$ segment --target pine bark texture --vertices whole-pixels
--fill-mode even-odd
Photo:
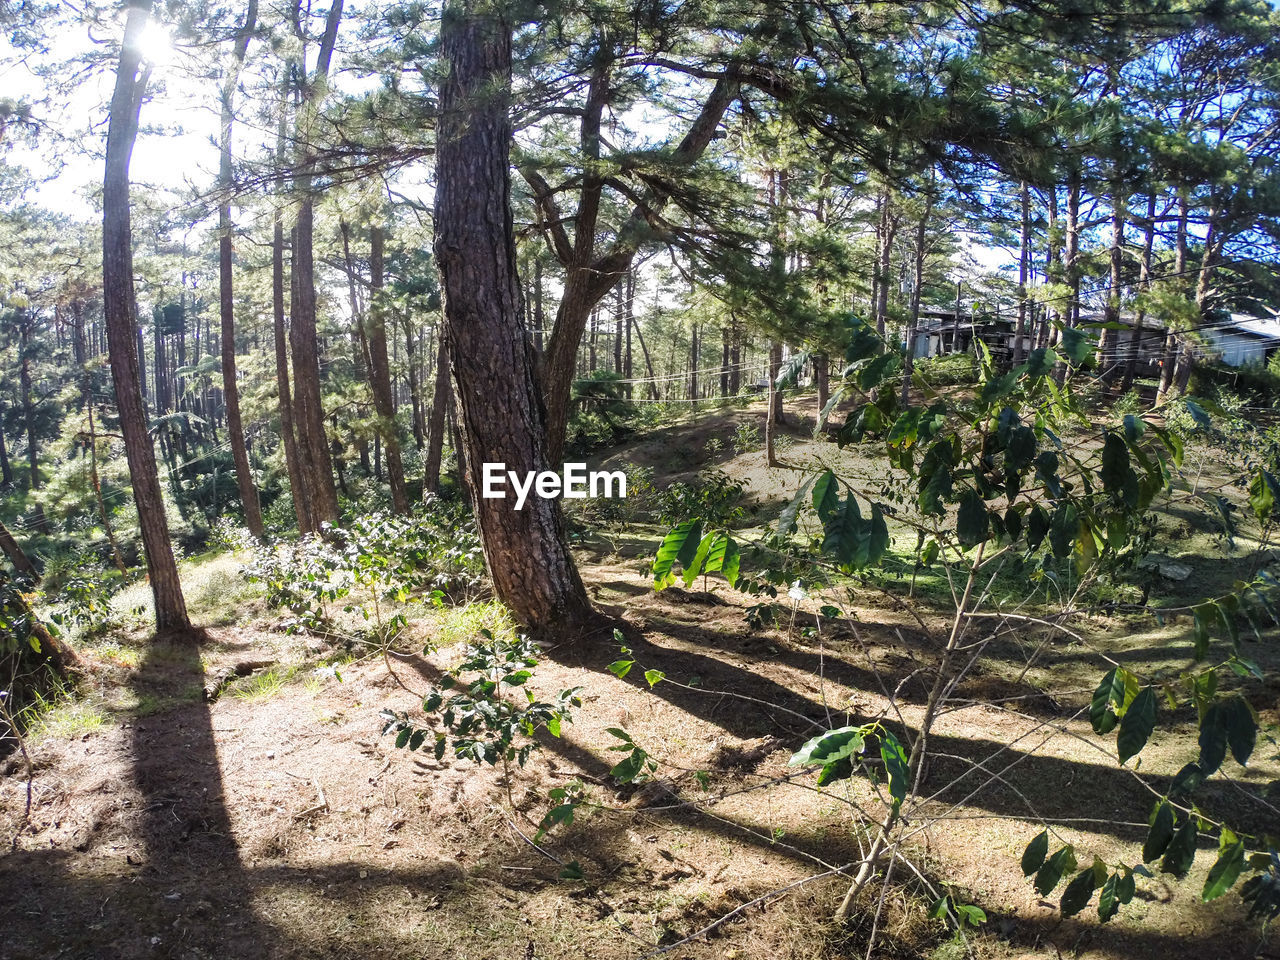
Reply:
[[[485,499],[475,481],[485,463],[502,463],[520,474],[548,469],[545,415],[535,378],[531,344],[520,321],[520,299],[510,201],[509,160],[512,132],[508,103],[511,89],[511,29],[492,5],[481,0],[455,0],[445,6],[441,35],[442,52],[449,68],[441,88],[438,130],[435,251],[441,274],[452,371],[459,393],[463,447],[471,469],[476,515],[495,592],[521,622],[539,632],[568,628],[585,620],[590,612],[583,585],[567,546],[558,503],[534,496],[517,512],[513,499]]]
[[[230,194],[233,184],[231,135],[234,117],[232,100],[257,15],[257,0],[250,0],[243,25],[235,43],[233,64],[223,85],[221,108],[220,179],[223,194],[219,208],[219,286],[222,378],[226,421],[246,527],[255,539],[263,536],[264,528],[257,489],[253,479],[241,416],[237,378],[233,278],[233,250]]]
[[[334,467],[325,430],[317,326],[317,305],[313,246],[316,160],[308,139],[316,113],[316,102],[327,84],[329,67],[343,5],[342,0],[335,0],[326,16],[326,26],[312,75],[304,84],[296,123],[299,154],[293,185],[298,206],[293,234],[292,273],[295,295],[289,334],[293,367],[293,405],[300,476],[314,527],[338,522],[339,509],[334,479]]]
[[[381,297],[384,280],[384,254],[385,238],[383,228],[375,225],[371,229],[371,295],[367,316],[367,340],[369,349],[371,386],[386,458],[388,478],[395,511],[401,515],[409,512],[399,440],[396,429],[383,303]]]
[[[103,203],[103,295],[110,364],[149,576],[155,602],[157,631],[186,631],[190,625],[172,548],[156,463],[140,387],[139,361],[136,349],[136,303],[134,287],[129,189],[129,162],[136,137],[139,109],[149,74],[138,75],[142,57],[138,42],[149,15],[151,2],[136,2],[129,8],[116,81],[109,112]]]

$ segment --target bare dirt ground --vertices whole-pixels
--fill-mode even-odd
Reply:
[[[0,858],[3,957],[641,957],[751,900],[857,856],[848,810],[811,787],[811,775],[787,782],[786,759],[812,731],[804,721],[876,716],[886,705],[868,668],[902,674],[932,655],[888,615],[813,643],[780,630],[744,633],[741,606],[730,596],[650,592],[633,563],[587,567],[600,604],[626,614],[637,660],[683,684],[620,680],[601,669],[616,653],[607,637],[587,662],[557,651],[536,672],[540,692],[583,685],[586,701],[561,741],[550,739],[513,783],[514,816],[496,770],[396,750],[380,733],[380,708],[412,709],[416,702],[377,659],[346,666],[340,682],[301,671],[279,687],[232,689],[211,705],[189,695],[222,665],[252,659],[310,662],[299,640],[249,629],[211,630],[199,648],[146,642],[137,669],[100,668],[148,704],[179,703],[142,716],[122,710],[97,730],[36,742],[31,814],[14,850]],[[1082,695],[1040,692],[1014,712],[982,707],[957,709],[939,732],[957,770],[934,770],[930,780],[943,786],[969,762],[997,756],[1008,780],[971,795],[961,782],[929,805],[939,819],[915,841],[920,867],[987,911],[988,927],[971,938],[979,956],[1171,957],[1280,955],[1275,937],[1262,941],[1233,898],[1205,906],[1195,899],[1211,858],[1203,854],[1188,882],[1140,881],[1140,897],[1114,921],[1061,920],[1020,875],[1016,858],[1038,828],[1031,815],[1095,818],[1059,834],[1109,861],[1135,860],[1150,800],[1129,774],[1083,742],[1092,736],[1077,714]],[[837,935],[823,922],[844,890],[841,878],[828,878],[738,916],[705,939],[677,947],[676,957],[834,957],[863,955],[868,917]],[[922,920],[921,895],[909,884],[894,890],[876,956],[958,956],[940,922]],[[552,836],[542,854],[529,843],[549,790],[579,776],[603,806]],[[637,790],[609,787],[613,725],[624,727],[665,762],[660,783]],[[5,835],[11,835],[25,802],[25,777],[13,762],[2,784]],[[455,651],[396,663],[405,686],[423,690]],[[1143,762],[1171,774],[1182,761],[1175,745]],[[1002,681],[996,672],[973,677],[974,694]],[[559,879],[565,864],[577,861],[586,881]],[[1274,760],[1241,776],[1275,779]],[[859,800],[872,802],[870,788],[854,783]],[[919,707],[907,689],[905,718]],[[709,773],[706,791],[692,774]]]
[[[842,798],[879,810],[874,786],[860,779],[823,790],[786,760],[817,729],[891,715],[886,690],[902,682],[896,703],[907,727],[919,720],[924,695],[914,676],[937,656],[937,644],[900,612],[866,594],[854,620],[833,622],[817,637],[787,627],[747,630],[743,598],[722,586],[711,593],[650,590],[642,560],[584,555],[583,574],[600,608],[621,619],[638,666],[623,680],[604,669],[619,653],[609,630],[548,652],[532,683],[540,695],[580,685],[585,700],[561,740],[545,736],[528,766],[505,785],[499,770],[395,749],[377,714],[384,708],[413,711],[423,691],[458,657],[455,645],[422,657],[407,652],[456,635],[424,613],[390,672],[380,656],[340,665],[341,680],[312,671],[335,660],[334,649],[270,630],[267,618],[208,630],[196,645],[152,640],[135,632],[87,650],[97,720],[51,726],[32,741],[33,777],[14,755],[0,780],[0,959],[32,958],[642,958],[802,958],[862,957],[883,890],[875,957],[1089,958],[1280,957],[1280,938],[1246,921],[1236,893],[1208,905],[1197,897],[1214,856],[1206,840],[1188,880],[1139,879],[1136,900],[1105,926],[1091,910],[1067,921],[1023,879],[1017,858],[1047,817],[1084,862],[1136,863],[1154,796],[1114,757],[1114,739],[1095,738],[1082,711],[1110,653],[1185,664],[1190,623],[1170,623],[1152,636],[1119,619],[1093,621],[1087,646],[1059,638],[1024,672],[1036,636],[1012,637],[967,679],[937,730],[933,762],[910,848],[912,862],[929,883],[985,910],[989,921],[963,944],[927,914],[924,884],[908,874],[871,887],[847,928],[828,921],[848,882],[831,875],[757,904],[760,897],[857,859],[861,834]],[[1164,712],[1160,729],[1175,731],[1142,753],[1142,772],[1161,784],[1196,753],[1192,715]],[[1207,815],[1226,812],[1247,831],[1277,831],[1276,819],[1220,776],[1198,796]],[[530,842],[552,789],[577,778],[597,805],[549,836],[541,851]],[[620,758],[610,727],[623,727],[662,762],[656,783],[618,788],[607,773]],[[1250,650],[1273,679],[1243,687],[1265,726],[1278,722],[1275,640]],[[1274,784],[1280,773],[1274,745],[1261,742],[1248,771],[1227,761],[1226,774],[1244,784]],[[246,660],[277,664],[233,684],[212,704],[199,696],[208,679]],[[650,690],[641,673],[650,667],[671,678]],[[707,936],[684,939],[738,909]],[[807,604],[797,624],[813,623]]]

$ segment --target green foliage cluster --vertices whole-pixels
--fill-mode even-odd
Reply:
[[[331,605],[344,602],[344,612],[357,612],[367,621],[371,620],[380,640],[397,633],[406,623],[403,609],[384,617],[384,603],[402,607],[410,598],[425,596],[438,604],[448,595],[464,596],[478,587],[483,577],[483,557],[473,523],[459,511],[436,503],[430,515],[407,518],[378,512],[353,518],[345,528],[329,527],[324,536],[310,535],[296,539],[256,545],[242,573],[248,580],[264,584],[269,605],[287,608],[294,616],[285,623],[287,630],[331,633],[334,627]]]
[[[741,503],[746,485],[745,481],[720,470],[706,469],[699,471],[687,480],[674,481],[656,493],[656,517],[661,524],[672,524],[695,513],[710,523],[732,526],[746,515]]]
[[[481,640],[464,648],[461,661],[423,698],[422,711],[441,725],[439,732],[418,724],[404,712],[383,710],[384,734],[395,733],[395,747],[415,751],[429,745],[438,761],[449,751],[457,758],[487,765],[515,763],[522,768],[538,745],[532,738],[542,728],[557,739],[572,718],[571,709],[581,705],[580,688],[563,689],[549,702],[539,701],[528,686],[540,654],[537,646],[529,637],[497,638],[487,630],[481,630]],[[518,689],[524,696],[509,700],[506,694]]]
[[[930,387],[959,386],[977,384],[979,377],[979,365],[974,354],[967,352],[959,352],[919,359],[914,362],[914,373],[925,384]]]
[[[958,663],[982,652],[955,659],[955,652],[987,594],[974,588],[1007,567],[1031,584],[1058,578],[1061,564],[1070,563],[1077,583],[1062,605],[1068,617],[1087,587],[1132,567],[1148,546],[1152,505],[1179,473],[1184,458],[1184,432],[1131,413],[1104,425],[1091,419],[1067,381],[1092,354],[1093,344],[1080,329],[1062,329],[1058,348],[1036,348],[1018,366],[1001,370],[983,349],[975,391],[945,396],[926,390],[922,399],[905,404],[893,385],[902,357],[856,317],[849,322],[842,377],[824,416],[846,395],[857,400],[836,433],[839,444],[873,444],[883,451],[894,474],[874,501],[827,469],[804,481],[757,554],[807,553],[812,564],[848,578],[881,563],[890,553],[889,516],[916,536],[911,558],[917,570],[941,566],[952,586],[957,613],[915,743],[927,743],[930,726]],[[1222,676],[1261,679],[1262,671],[1242,650],[1242,624],[1260,637],[1262,628],[1279,623],[1280,584],[1264,569],[1256,581],[1237,583],[1230,592],[1184,610],[1193,623],[1194,662],[1177,681],[1117,665],[1100,682],[1089,710],[1095,734],[1115,734],[1118,763],[1137,758],[1159,728],[1159,703],[1195,705],[1201,754],[1177,775],[1153,817],[1144,864],[1162,856],[1163,869],[1184,876],[1195,854],[1197,832],[1217,830],[1220,850],[1203,898],[1221,897],[1250,867],[1254,872],[1242,889],[1254,916],[1273,917],[1277,908],[1273,864],[1277,837],[1245,837],[1205,817],[1194,804],[1194,791],[1221,767],[1229,751],[1239,765],[1247,763],[1259,733],[1258,716],[1245,698],[1224,688]],[[881,837],[892,837],[925,754],[906,755],[891,730],[863,726],[834,729],[806,743],[792,762],[817,764],[819,787],[864,769],[863,744],[874,733],[878,740],[891,809],[881,824]],[[1133,896],[1133,875],[1147,871],[1143,865],[1094,863],[1077,872],[1076,851],[1068,844],[1049,857],[1045,833],[1029,849],[1022,866],[1044,896],[1070,876],[1061,904],[1065,915],[1081,911],[1099,891],[1099,916],[1106,921]],[[695,517],[678,521],[659,548],[652,566],[656,590],[675,582],[674,565],[682,566],[687,584],[700,574],[721,571],[730,584],[752,589],[752,577],[740,572],[739,546]],[[1269,530],[1280,499],[1278,476],[1255,461],[1250,468],[1250,503],[1258,522]],[[1181,406],[1196,432],[1213,429],[1204,406],[1188,400]],[[818,533],[796,539],[806,515]],[[776,583],[778,563],[771,561],[766,578]],[[1070,443],[1061,438],[1067,428],[1077,436]]]

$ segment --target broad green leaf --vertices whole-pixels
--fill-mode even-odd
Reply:
[[[1114,668],[1105,675],[1094,693],[1091,703],[1089,715],[1094,732],[1105,735],[1113,730],[1118,722],[1118,717],[1114,708],[1120,706],[1124,701],[1125,684],[1118,668]]]
[[[1061,913],[1065,917],[1073,916],[1082,911],[1092,897],[1093,892],[1097,886],[1097,879],[1092,866],[1078,872],[1065,889],[1060,902]]]
[[[535,842],[541,842],[548,831],[559,825],[567,825],[572,824],[576,810],[576,804],[567,803],[557,805],[549,809],[539,825],[539,829],[535,837]]]
[[[1133,898],[1136,892],[1135,874],[1140,872],[1145,876],[1151,876],[1147,869],[1139,865],[1132,870],[1126,870],[1118,874],[1116,885],[1116,899],[1121,905],[1128,904]]]
[[[806,350],[791,355],[788,360],[781,368],[775,380],[775,386],[779,391],[794,386],[810,357],[810,352]]]
[[[1154,687],[1148,686],[1143,689],[1129,706],[1121,720],[1117,741],[1118,756],[1122,764],[1142,750],[1154,729],[1157,709],[1157,697]]]
[[[706,556],[702,569],[706,573],[718,572],[722,570],[725,556],[730,539],[725,533],[717,533]]]
[[[1280,500],[1280,482],[1268,471],[1259,468],[1251,480],[1249,490],[1249,502],[1260,522],[1266,522],[1272,516],[1277,500]]]
[[[626,757],[610,770],[610,775],[619,781],[625,783],[633,782],[642,772],[648,756],[646,752],[637,747]]]
[[[1118,433],[1108,432],[1105,438],[1101,466],[1101,477],[1105,492],[1118,498],[1123,494],[1126,483],[1131,474],[1129,452],[1127,445]]]
[[[1192,399],[1183,397],[1183,403],[1185,408],[1199,428],[1208,431],[1211,427],[1211,421],[1209,416],[1201,405]]]
[[[898,808],[906,797],[909,784],[909,775],[908,758],[902,745],[891,732],[885,731],[880,740],[880,753],[886,767],[889,791],[893,801],[894,810]]]
[[[901,364],[901,358],[895,353],[885,353],[871,359],[861,366],[857,373],[857,385],[865,392],[869,392],[880,385],[891,376],[896,373]]]
[[[686,569],[694,560],[702,542],[702,524],[700,519],[695,519],[686,536],[680,545],[675,559]]]
[[[1019,426],[1012,431],[1005,452],[1005,458],[1006,466],[1016,472],[1024,469],[1031,464],[1037,454],[1037,442],[1034,430],[1026,426]]]
[[[815,436],[823,429],[828,421],[831,413],[844,398],[847,392],[846,388],[842,386],[833,391],[828,401],[819,414],[815,428]]]
[[[1031,351],[1027,358],[1026,365],[1026,377],[1031,378],[1047,377],[1059,361],[1058,355],[1052,348],[1040,347]]]
[[[878,563],[887,551],[890,543],[889,533],[882,509],[878,503],[872,503],[872,514],[868,522],[868,543],[866,565]]]
[[[1116,887],[1119,877],[1119,873],[1113,873],[1107,879],[1100,890],[1097,911],[1100,921],[1105,923],[1115,916],[1119,908],[1119,902],[1116,896]]]
[[[682,558],[689,543],[692,547],[688,555],[691,560],[701,536],[701,521],[697,518],[691,518],[680,523],[666,535],[656,554],[652,567],[655,590],[660,590],[674,581],[674,577],[671,572],[673,564],[678,560],[683,564]]]
[[[701,572],[713,542],[722,534],[712,532],[705,535],[698,544],[696,551],[690,562],[686,563],[681,559],[684,568],[683,581],[686,588],[690,587],[694,581]]]
[[[1073,366],[1080,366],[1094,349],[1096,345],[1095,341],[1078,328],[1065,327],[1060,330],[1060,340],[1056,348],[1069,362]]]
[[[650,669],[645,671],[644,675],[646,680],[651,688],[655,687],[658,683],[665,679],[665,673],[655,669]]]
[[[886,438],[886,443],[894,447],[909,448],[917,441],[919,423],[926,410],[916,407],[902,413],[893,424]]]
[[[740,572],[740,557],[738,545],[731,539],[727,538],[724,559],[721,571],[722,575],[732,588],[738,583]]]
[[[1196,817],[1188,818],[1174,834],[1166,850],[1161,863],[1161,869],[1180,878],[1186,875],[1192,865],[1196,851],[1197,833]]]
[[[935,463],[927,473],[921,468],[918,502],[922,512],[927,515],[941,515],[945,513],[945,501],[950,496],[952,488],[952,471],[950,465],[945,463]]]
[[[1205,779],[1205,774],[1197,763],[1193,762],[1185,765],[1174,777],[1169,789],[1170,796],[1184,797],[1194,792]]]
[[[828,731],[808,740],[791,758],[788,764],[797,766],[817,763],[826,764],[861,753],[864,745],[865,728],[851,726]]]
[[[1218,898],[1228,891],[1236,882],[1245,865],[1245,855],[1244,844],[1237,839],[1220,846],[1219,856],[1209,872],[1202,894],[1202,900],[1207,902]]]
[[[1162,798],[1158,802],[1151,815],[1149,831],[1143,846],[1142,857],[1144,863],[1152,862],[1161,856],[1169,845],[1174,833],[1174,811],[1172,806],[1167,800]]]
[[[841,566],[849,570],[860,569],[865,566],[869,554],[870,534],[867,524],[863,520],[855,497],[852,491],[824,523],[825,534],[821,547],[823,552],[835,558]]]
[[[1030,510],[1027,523],[1027,542],[1029,549],[1034,550],[1040,546],[1050,529],[1050,516],[1040,505],[1036,504]]]
[[[1208,707],[1201,722],[1199,738],[1200,751],[1199,766],[1205,777],[1209,776],[1219,768],[1224,759],[1229,744],[1233,756],[1242,766],[1246,765],[1256,743],[1257,724],[1247,702],[1237,695],[1227,699],[1216,701]]]
[[[818,786],[825,786],[831,783],[850,778],[853,773],[852,761],[847,758],[841,758],[825,765],[820,771],[816,782]]]
[[[832,472],[828,470],[819,476],[813,484],[812,505],[821,522],[825,525],[830,516],[838,509],[840,500],[838,480]]]
[[[962,499],[957,516],[956,530],[957,536],[963,546],[972,547],[987,540],[989,536],[989,516],[983,497],[975,490],[967,490]]]
[[[1229,711],[1226,718],[1227,736],[1233,757],[1241,766],[1245,766],[1254,748],[1258,731],[1257,722],[1249,705],[1242,697],[1237,696],[1228,701]]]
[[[1226,701],[1218,701],[1209,705],[1201,722],[1198,740],[1200,751],[1198,764],[1205,777],[1210,776],[1219,769],[1226,756],[1227,748]]]
[[[1207,654],[1211,638],[1210,628],[1212,624],[1221,622],[1217,604],[1212,602],[1207,602],[1192,608],[1194,626],[1193,630],[1194,658],[1198,662],[1204,659]]]
[[[609,671],[619,678],[625,678],[634,665],[635,661],[627,659],[622,659],[611,662],[607,667]]]
[[[1047,896],[1058,884],[1064,874],[1075,869],[1076,861],[1073,846],[1068,844],[1062,848],[1046,861],[1037,873],[1034,882],[1035,890],[1042,896]]]
[[[1038,872],[1043,865],[1047,854],[1049,842],[1049,835],[1046,829],[1032,839],[1025,849],[1021,859],[1021,866],[1024,876],[1030,876]]]
[[[799,512],[809,489],[816,481],[817,477],[810,477],[799,489],[781,513],[778,520],[776,530],[779,537],[784,538],[795,531]]]

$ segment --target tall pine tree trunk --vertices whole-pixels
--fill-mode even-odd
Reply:
[[[399,441],[396,430],[394,402],[391,383],[382,292],[384,281],[384,257],[385,235],[382,227],[376,225],[371,228],[371,294],[367,317],[367,339],[370,357],[370,376],[380,435],[385,452],[388,476],[394,507],[397,513],[405,514],[409,513]]]
[[[129,187],[129,163],[137,132],[139,111],[150,71],[139,72],[141,57],[139,43],[152,3],[135,1],[128,11],[116,82],[109,111],[103,202],[103,299],[111,367],[131,481],[154,600],[157,631],[184,631],[190,626],[172,547],[139,381],[139,364],[136,348],[136,306],[133,277]]]
[[[430,420],[428,426],[426,454],[424,465],[424,493],[438,493],[444,436],[452,390],[449,378],[449,363],[447,331],[442,327],[438,339],[436,373]]]
[[[285,321],[283,252],[284,246],[282,218],[277,210],[274,227],[272,260],[273,326],[280,431],[297,525],[300,534],[315,530],[301,476],[294,420],[288,364],[288,348]]]
[[[296,126],[299,155],[293,186],[298,208],[293,234],[292,279],[296,294],[296,308],[292,314],[289,334],[293,366],[293,398],[300,475],[314,524],[318,526],[338,521],[339,511],[334,478],[334,467],[326,434],[321,389],[313,244],[315,195],[314,176],[316,161],[309,138],[317,108],[317,101],[327,84],[328,72],[343,6],[342,0],[333,0],[326,18],[326,25],[313,74],[304,82]]]
[[[243,24],[235,42],[233,64],[223,84],[221,110],[220,180],[223,194],[219,208],[219,283],[222,381],[227,427],[246,526],[254,538],[262,538],[264,530],[258,494],[252,475],[241,417],[237,379],[232,266],[232,225],[230,205],[230,192],[233,185],[231,135],[234,116],[232,100],[249,41],[256,24],[257,0],[250,0]]]
[[[437,141],[436,236],[435,251],[440,270],[452,368],[459,393],[463,447],[475,477],[487,463],[501,463],[519,475],[548,469],[546,421],[534,373],[532,347],[520,322],[519,291],[510,199],[509,161],[512,132],[509,110],[512,60],[510,26],[487,0],[451,0],[443,10],[440,47],[450,69],[441,86]],[[584,622],[591,612],[585,592],[566,542],[558,502],[534,496],[517,512],[513,499],[483,498],[473,484],[476,513],[487,563],[497,595],[521,622],[537,631],[570,628]]]
[[[1139,289],[1144,292],[1149,291],[1153,257],[1155,234],[1155,219],[1157,198],[1154,189],[1148,197],[1147,211],[1144,227],[1143,251],[1140,266]],[[1142,344],[1146,311],[1144,305],[1140,304],[1135,316],[1135,320],[1125,360],[1124,375],[1121,387],[1122,393],[1131,389],[1133,385]]]
[[[1012,357],[1012,364],[1016,366],[1021,363],[1024,355],[1024,336],[1028,329],[1029,290],[1028,285],[1031,263],[1030,208],[1030,195],[1028,182],[1023,180],[1020,189],[1020,244],[1017,317],[1014,334]]]

